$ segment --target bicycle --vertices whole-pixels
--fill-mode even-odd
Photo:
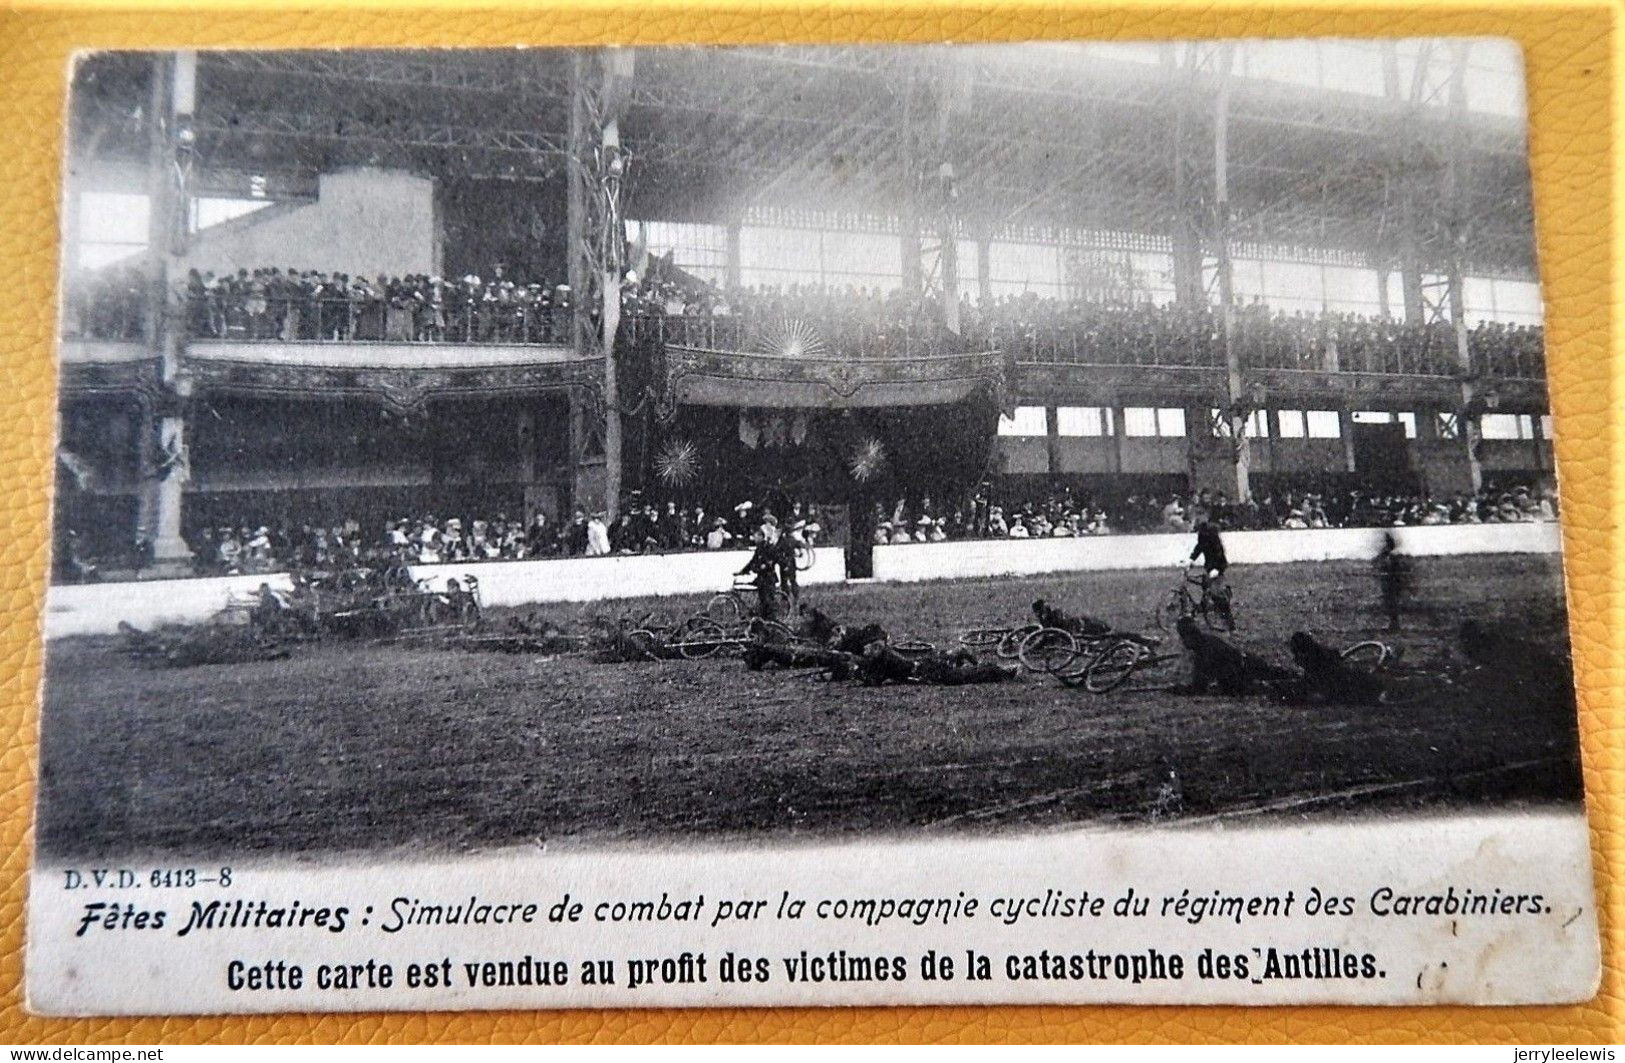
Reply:
[[[1132,636],[1118,636],[1103,646],[1082,672],[1059,675],[1067,686],[1082,685],[1089,693],[1103,694],[1119,688],[1133,675],[1143,670],[1160,666],[1181,658],[1182,652],[1158,653],[1156,640]]]
[[[1436,696],[1454,685],[1448,675],[1418,667],[1398,669],[1401,653],[1400,649],[1378,640],[1366,640],[1354,644],[1341,651],[1340,658],[1347,664],[1382,680],[1383,688],[1377,702],[1386,706],[1405,707],[1414,705]]]
[[[959,644],[969,649],[992,649],[1000,659],[1009,660],[1018,658],[1022,643],[1027,637],[1041,629],[1043,625],[1031,623],[1012,627],[995,627],[970,629],[959,635]]]
[[[729,589],[717,593],[708,601],[703,614],[722,625],[736,624],[748,617],[757,616],[761,597],[753,577],[746,582],[740,582],[741,577],[737,576]],[[776,586],[768,592],[768,603],[773,616],[788,616],[793,603],[791,597]]]
[[[1227,587],[1222,595],[1215,592],[1205,570],[1196,570],[1196,576],[1187,566],[1181,583],[1173,588],[1159,604],[1153,618],[1157,629],[1170,632],[1175,629],[1179,620],[1199,615],[1211,630],[1230,632],[1235,630],[1232,596]],[[1193,587],[1199,589],[1199,594],[1192,591]]]
[[[1042,627],[1027,635],[1019,644],[1017,657],[1029,671],[1051,674],[1059,674],[1071,670],[1081,656],[1091,658],[1102,644],[1117,636],[1114,632],[1085,633],[1058,627]]]
[[[741,650],[748,643],[757,642],[785,644],[807,641],[794,635],[788,626],[780,622],[753,616],[726,624],[705,613],[697,613],[680,623],[672,632],[667,645],[685,659],[692,660],[708,659],[721,653]]]
[[[816,540],[821,529],[818,524],[808,524],[799,535],[792,533],[791,537],[795,547],[795,568],[802,572],[810,570],[816,562]]]

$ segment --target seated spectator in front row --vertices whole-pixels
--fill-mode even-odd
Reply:
[[[710,550],[723,550],[733,538],[732,533],[728,530],[726,518],[720,516],[715,518],[710,529],[705,536],[705,547]]]

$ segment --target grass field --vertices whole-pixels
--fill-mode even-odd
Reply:
[[[1097,697],[1031,674],[1012,684],[948,689],[829,685],[783,671],[748,672],[738,660],[604,664],[584,656],[512,656],[421,645],[325,644],[300,648],[289,661],[148,671],[123,658],[112,639],[67,639],[50,644],[43,724],[38,842],[44,859],[109,859],[129,855],[464,851],[518,844],[580,845],[772,836],[779,839],[1044,827],[1091,822],[1146,822],[1261,813],[1299,817],[1571,801],[1580,796],[1573,692],[1511,697],[1501,676],[1412,707],[1295,707],[1264,700],[1132,691]],[[1155,602],[1179,576],[1170,570],[908,585],[850,585],[807,596],[837,617],[948,645],[968,625],[1020,622],[1038,595],[1136,630],[1148,627]],[[1398,641],[1411,663],[1449,656],[1458,622],[1474,615],[1561,640],[1564,618],[1558,558],[1504,555],[1418,561],[1415,609]],[[1232,569],[1243,647],[1287,664],[1286,636],[1304,627],[1341,646],[1381,627],[1369,565],[1329,563]],[[613,604],[635,614],[654,607],[675,618],[698,603],[669,600]],[[546,608],[559,621],[579,622],[579,607]]]

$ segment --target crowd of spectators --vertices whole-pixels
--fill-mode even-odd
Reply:
[[[93,339],[119,341],[141,340],[144,336],[148,295],[146,275],[139,267],[112,265],[84,276],[65,290],[67,305],[63,320],[67,335]]]
[[[385,520],[370,532],[355,518],[332,524],[221,525],[200,528],[189,540],[199,575],[223,575],[394,561],[417,564],[511,561],[553,557],[621,555],[748,547],[764,508],[745,502],[719,513],[700,505],[656,504],[636,498],[629,501],[613,523],[603,514],[576,510],[567,521],[556,521],[539,512],[525,520],[499,513],[490,518],[439,517],[433,514]],[[788,530],[810,542],[817,536],[817,521],[812,508],[795,502],[785,514]]]
[[[441,343],[570,343],[572,322],[570,289],[563,285],[515,282],[498,266],[489,279],[473,275],[450,278],[418,274],[367,278],[344,273],[272,267],[218,275],[208,271],[190,270],[176,295],[187,336],[199,339],[303,341],[378,341]],[[133,267],[104,270],[78,292],[69,316],[69,331],[89,338],[130,339],[141,338],[145,296],[143,274]]]
[[[725,350],[761,349],[767,343],[777,352],[894,357],[972,350],[1009,350],[1021,361],[1213,367],[1224,363],[1222,316],[1212,308],[1043,297],[1033,292],[959,301],[957,334],[947,328],[940,305],[879,287],[831,287],[809,284],[725,289],[657,274],[625,285],[622,320],[634,336],[653,333],[665,342]],[[489,277],[363,276],[312,270],[265,268],[220,275],[192,270],[179,291],[188,335],[209,339],[471,343],[569,343],[572,293],[565,285],[515,282],[498,265]],[[1233,334],[1246,364],[1260,368],[1450,375],[1458,365],[1454,329],[1445,321],[1417,323],[1339,312],[1285,312],[1256,299],[1236,309]],[[108,267],[76,288],[69,329],[89,338],[136,339],[142,335],[144,284],[139,268]],[[1469,330],[1468,343],[1476,364],[1490,376],[1540,377],[1544,372],[1542,327],[1482,321]]]
[[[930,498],[898,499],[891,507],[876,503],[869,524],[875,545],[921,544],[972,539],[1042,539],[1159,532],[1188,533],[1206,519],[1226,530],[1291,529],[1539,522],[1557,519],[1555,492],[1510,484],[1445,499],[1329,485],[1317,488],[1267,492],[1242,505],[1207,490],[1190,493],[1131,492],[1110,497],[1060,488],[1031,499],[996,498],[984,490],[956,505],[936,505]],[[576,510],[568,520],[556,521],[539,512],[526,520],[499,513],[490,519],[434,516],[388,519],[370,531],[354,519],[331,524],[203,527],[190,539],[200,576],[392,561],[414,564],[455,563],[748,548],[768,508],[753,501],[715,508],[669,501],[659,504],[633,498],[612,523],[602,514]],[[822,529],[815,506],[796,502],[774,514],[786,531],[801,541],[816,545]]]
[[[940,306],[879,288],[803,286],[720,289],[669,280],[645,283],[627,292],[624,305],[633,328],[655,329],[665,342],[722,349],[746,349],[778,334],[794,343],[797,335],[772,326],[804,322],[829,354],[858,350],[871,357],[926,355],[968,350],[1011,350],[1020,361],[1173,366],[1216,366],[1224,364],[1223,319],[1217,309],[1043,297],[1033,292],[980,299],[960,296],[957,334],[947,329]],[[1450,322],[1406,323],[1387,318],[1336,312],[1285,312],[1258,300],[1236,307],[1233,335],[1247,365],[1263,368],[1434,375],[1453,375],[1458,364],[1455,332]],[[1538,377],[1544,374],[1542,328],[1482,320],[1467,333],[1470,352],[1489,375]]]
[[[993,499],[981,492],[964,505],[948,510],[934,508],[928,498],[913,508],[901,499],[890,512],[876,511],[875,543],[935,542],[963,538],[1059,538],[1118,533],[1189,532],[1206,519],[1227,530],[1250,530],[1361,527],[1382,528],[1431,525],[1540,522],[1557,520],[1557,496],[1550,488],[1538,489],[1523,484],[1490,486],[1475,494],[1436,499],[1415,494],[1327,484],[1314,487],[1261,492],[1245,503],[1235,503],[1219,492],[1132,492],[1109,498],[1059,488],[1036,499]]]

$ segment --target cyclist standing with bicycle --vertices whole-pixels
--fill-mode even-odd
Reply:
[[[793,588],[795,567],[793,544],[781,534],[774,515],[766,514],[756,536],[756,543],[751,559],[736,575],[754,574],[760,617],[765,620],[776,620],[774,594],[779,588],[788,547],[788,569],[791,574],[790,581]]]
[[[1188,559],[1193,565],[1199,558],[1202,564],[1204,593],[1210,597],[1228,626],[1233,628],[1234,619],[1231,609],[1231,592],[1225,578],[1228,565],[1224,547],[1217,524],[1209,518],[1203,518],[1196,528],[1196,543]]]

